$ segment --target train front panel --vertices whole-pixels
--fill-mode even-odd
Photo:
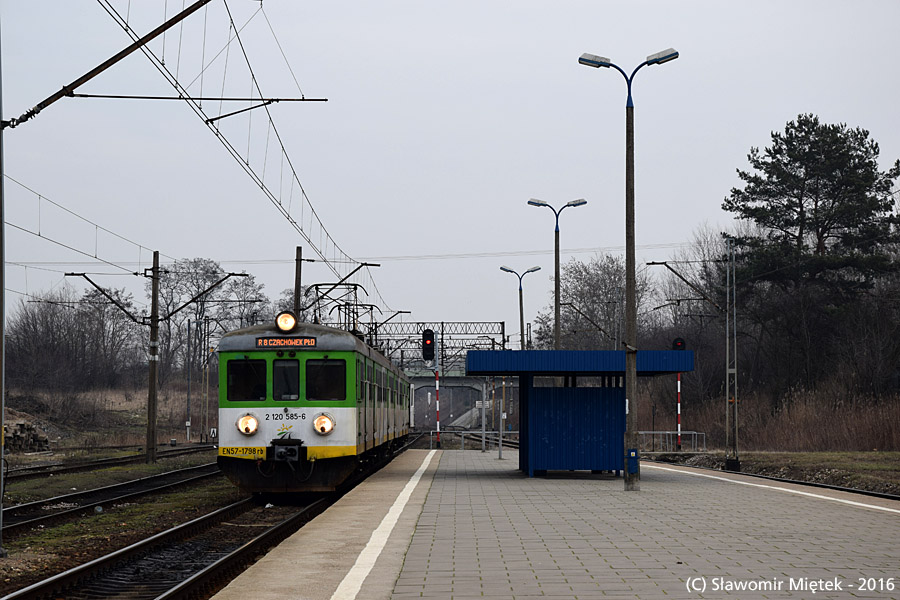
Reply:
[[[236,458],[277,460],[276,449],[293,446],[302,447],[304,456],[310,460],[356,455],[357,451],[356,362],[354,352],[328,353],[312,351],[246,351],[220,353],[219,455]]]

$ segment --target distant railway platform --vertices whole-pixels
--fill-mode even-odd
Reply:
[[[490,598],[494,599],[569,598],[878,598],[900,598],[900,502],[751,478],[742,475],[643,463],[640,492],[624,492],[622,478],[585,472],[551,472],[545,477],[527,478],[518,468],[517,452],[505,449],[502,462],[495,452],[411,450],[404,453],[272,551],[216,595],[216,600],[287,599]]]

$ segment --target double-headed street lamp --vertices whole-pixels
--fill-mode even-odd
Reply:
[[[520,274],[514,270],[506,266],[501,266],[499,270],[506,272],[511,273],[517,276],[519,280],[519,298],[520,320],[520,326],[521,348],[523,351],[525,348],[525,333],[524,320],[523,297],[522,279],[526,274],[540,270],[541,267],[537,266],[532,267]]]
[[[569,202],[557,211],[554,207],[544,201],[532,198],[526,203],[533,206],[548,207],[553,211],[555,218],[555,293],[554,316],[554,349],[559,350],[561,346],[560,339],[560,247],[559,216],[564,209],[568,207],[575,207],[587,204],[586,199],[578,199]]]
[[[637,385],[636,364],[636,333],[637,321],[636,298],[634,211],[634,108],[631,91],[633,79],[639,69],[647,65],[662,64],[678,58],[679,54],[675,49],[671,48],[651,55],[628,76],[623,69],[611,62],[609,58],[585,53],[579,59],[580,64],[596,68],[605,67],[612,67],[619,71],[626,80],[628,93],[626,107],[626,280],[625,303],[625,338],[623,342],[626,352],[625,390],[626,394],[626,430],[624,444],[624,451],[626,468],[624,478],[625,490],[639,490],[640,475],[638,457],[637,411],[636,392]],[[629,456],[635,459],[636,468],[627,468]]]

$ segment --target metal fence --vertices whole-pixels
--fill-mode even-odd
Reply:
[[[496,431],[464,430],[443,430],[440,432],[441,436],[442,449],[456,449],[465,450],[465,445],[466,439],[477,442],[482,442],[482,450],[497,449],[500,439],[500,433]],[[503,445],[518,444],[519,431],[503,431]],[[436,431],[432,429],[429,433],[429,448],[434,449],[436,440]],[[458,447],[456,441],[455,437],[459,437],[459,442]]]
[[[682,443],[679,451],[677,441],[677,431],[639,431],[640,439],[640,447],[642,452],[707,452],[705,432],[685,431],[681,432]]]
[[[639,431],[640,439],[640,448],[642,452],[707,452],[705,432],[681,431],[682,441],[681,450],[677,449],[677,431]],[[443,449],[459,449],[464,450],[466,439],[482,442],[482,449],[496,449],[500,439],[499,431],[459,430],[441,430]],[[504,445],[508,442],[518,443],[519,431],[503,431],[503,437]],[[434,448],[436,444],[436,431],[432,429],[429,433],[429,448]]]

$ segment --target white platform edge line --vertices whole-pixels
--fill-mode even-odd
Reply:
[[[867,508],[891,513],[900,514],[900,510],[891,508],[868,504],[837,498],[796,490],[770,485],[747,482],[718,476],[684,470],[645,464],[643,467],[713,479],[754,487],[776,490],[803,496],[831,501],[858,507]]]
[[[421,465],[405,486],[379,525],[372,534],[367,544],[360,553],[356,561],[333,594],[330,600],[355,600],[366,578],[374,566],[410,497],[437,450],[431,450],[424,459]]]

